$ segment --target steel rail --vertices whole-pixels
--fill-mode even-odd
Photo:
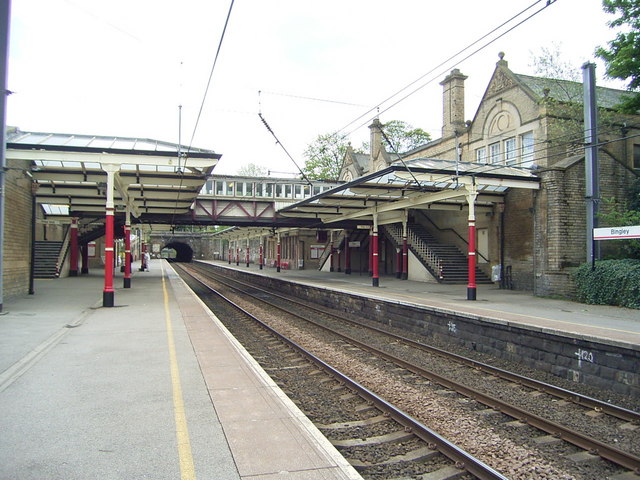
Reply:
[[[357,392],[364,400],[372,403],[382,411],[386,413],[397,422],[410,430],[414,434],[455,463],[457,467],[470,473],[481,480],[507,480],[509,479],[478,459],[466,452],[423,424],[328,364],[274,329],[228,298],[208,285],[201,279],[181,267],[183,270],[207,289],[241,312],[277,338],[310,360],[316,365],[336,378],[340,382]]]
[[[274,304],[263,298],[253,297],[260,301],[266,303],[287,313],[302,319],[320,328],[344,339],[348,342],[398,365],[418,375],[423,376],[437,383],[505,414],[557,437],[623,467],[635,472],[640,472],[640,457],[631,454],[606,444],[520,408],[504,402],[500,399],[458,383],[453,380],[417,366],[362,342],[357,339],[329,328],[301,315]],[[339,320],[345,320],[341,316]],[[257,290],[265,291],[259,288]]]
[[[355,320],[343,317],[339,317],[331,310],[314,305],[273,292],[267,290],[263,288],[248,284],[236,279],[232,280],[236,282],[290,302],[296,303],[318,312],[336,317],[343,321],[383,334],[412,346],[425,350],[431,353],[455,360],[462,364],[472,367],[484,372],[559,398],[606,414],[628,422],[640,425],[640,412],[634,411],[544,382],[521,375],[435,347],[408,338],[371,325],[367,325]]]

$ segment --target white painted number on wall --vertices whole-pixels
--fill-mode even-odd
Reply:
[[[594,363],[594,357],[593,353],[585,350],[579,349],[578,350],[575,354],[578,358],[578,367],[582,367],[582,361],[585,361],[590,363]]]
[[[457,331],[457,329],[456,324],[450,321],[448,323],[448,328],[451,333],[456,333]]]

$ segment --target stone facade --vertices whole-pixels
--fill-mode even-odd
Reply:
[[[480,104],[472,120],[464,122],[464,81],[468,78],[456,69],[441,82],[443,89],[443,137],[406,153],[404,159],[434,158],[472,163],[504,165],[529,169],[540,177],[540,191],[508,190],[501,203],[494,203],[494,213],[477,219],[477,229],[485,229],[489,237],[488,253],[490,258],[487,267],[499,264],[509,268],[512,288],[531,291],[540,296],[571,296],[574,292],[570,276],[572,269],[586,260],[586,235],[585,165],[582,108],[582,84],[516,74],[510,70],[502,53]],[[598,150],[600,198],[625,199],[631,184],[640,173],[639,164],[634,165],[634,151],[640,148],[638,116],[624,116],[613,113],[611,107],[617,103],[624,92],[600,87],[597,93],[601,120],[598,139],[602,145]],[[348,153],[341,179],[356,172],[354,165],[357,160],[362,176],[380,169],[379,160],[385,158],[384,153],[373,149],[369,163]],[[466,239],[467,219],[464,213],[455,216],[428,210],[429,219],[455,231]],[[372,126],[372,140],[380,123],[377,119]]]

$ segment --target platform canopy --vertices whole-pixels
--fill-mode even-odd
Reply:
[[[539,179],[530,169],[500,165],[459,162],[427,158],[419,158],[406,161],[399,161],[380,171],[367,175],[308,199],[278,210],[279,215],[310,219],[314,218],[326,225],[349,220],[371,221],[375,212],[382,224],[400,221],[398,216],[404,209],[435,209],[461,211],[468,205],[468,194],[475,194],[475,211],[492,210],[494,204],[503,202],[503,198],[507,191],[512,188],[539,189]]]
[[[6,159],[26,161],[37,188],[36,196],[46,213],[81,217],[94,216],[105,211],[107,180],[107,170],[115,172],[114,201],[116,212],[123,212],[128,208],[134,217],[154,216],[172,216],[188,213],[199,192],[221,156],[213,151],[147,139],[118,137],[26,132],[16,129],[8,129]]]

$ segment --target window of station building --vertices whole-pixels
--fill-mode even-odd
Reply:
[[[282,184],[276,184],[275,187],[275,196],[278,198],[284,198],[284,185]]]
[[[276,184],[270,183],[266,183],[265,186],[264,196],[267,197],[273,197],[274,193],[274,185]]]
[[[285,187],[285,197],[288,198],[293,198],[293,186],[290,184],[286,184]]]
[[[234,194],[234,182],[229,181],[231,182],[226,182],[226,190],[224,194],[228,196],[233,196]]]
[[[495,164],[499,163],[501,162],[500,153],[500,144],[501,143],[497,142],[490,145],[489,144],[490,163]]]
[[[299,199],[299,198],[303,198],[303,185],[297,184],[295,185],[294,186],[294,198]]]
[[[251,182],[237,182],[236,185],[237,190],[237,194],[240,196],[253,196],[253,183]]]
[[[215,182],[215,195],[224,195],[224,191],[225,183],[226,182],[218,180],[216,181]]]
[[[534,139],[533,132],[528,132],[521,135],[521,158],[519,166],[527,168],[531,168],[533,166],[534,154]]]
[[[311,186],[309,185],[304,185],[303,188],[303,194],[304,198],[307,198],[311,196]]]
[[[486,147],[482,147],[475,150],[476,162],[479,163],[487,163],[487,151]]]
[[[214,182],[211,180],[207,180],[203,186],[203,187],[201,191],[202,194],[209,194],[207,195],[213,194],[214,186]]]
[[[640,169],[640,145],[634,144],[633,149],[633,168],[636,169]]]
[[[314,196],[320,194],[322,191],[322,187],[320,186],[314,186],[313,189],[313,194]]]
[[[517,157],[516,138],[512,137],[504,140],[504,149],[505,161],[506,165],[513,165],[517,163]]]

